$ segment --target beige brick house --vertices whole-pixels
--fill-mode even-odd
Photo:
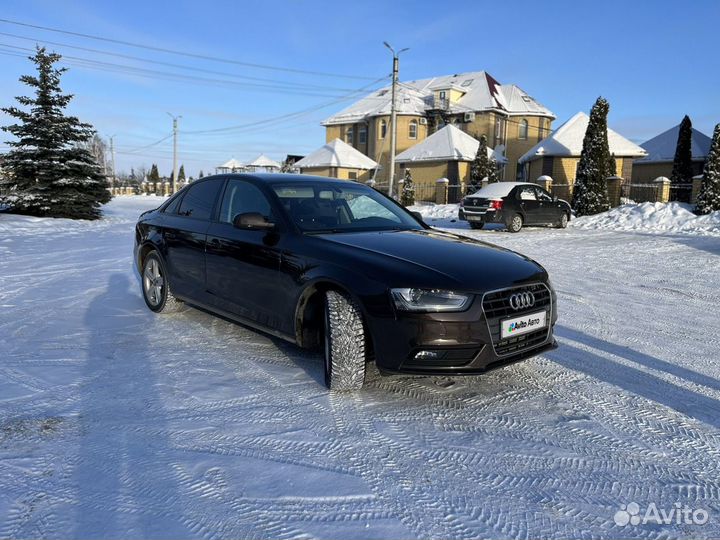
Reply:
[[[643,183],[650,182],[659,177],[671,178],[674,158],[679,132],[679,124],[640,145],[647,152],[647,156],[638,159],[633,162],[632,173],[632,183]],[[692,128],[691,147],[693,171],[693,175],[702,174],[704,165],[710,148],[711,138],[699,131]]]
[[[550,176],[553,180],[554,189],[559,196],[568,198],[571,193],[582,148],[584,136],[589,122],[589,116],[583,112],[578,112],[549,136],[538,143],[520,157],[521,178],[526,181],[535,181],[541,176]],[[610,152],[615,158],[617,175],[629,181],[632,174],[633,160],[646,156],[646,151],[642,148],[611,129],[608,129],[608,140]]]
[[[479,71],[400,83],[396,97],[397,119],[397,153],[400,154],[449,124],[476,139],[483,135],[487,136],[489,147],[500,148],[507,160],[502,179],[516,180],[518,158],[549,133],[554,116],[552,112],[515,85],[502,85],[486,72]],[[391,87],[386,87],[370,94],[324,121],[327,142],[340,138],[381,165],[377,177],[379,182],[387,181],[390,145],[389,129],[391,104]]]

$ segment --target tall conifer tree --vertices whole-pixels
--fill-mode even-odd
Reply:
[[[1,109],[7,114],[16,119],[18,123],[1,128],[16,138],[7,143],[12,149],[5,155],[3,167],[7,174],[1,185],[5,194],[0,198],[0,202],[9,206],[11,212],[28,215],[82,219],[96,219],[101,216],[100,205],[110,200],[107,181],[103,170],[88,148],[95,133],[91,125],[80,122],[78,118],[66,115],[64,111],[74,96],[62,93],[59,80],[67,68],[57,68],[53,65],[61,59],[60,55],[46,52],[45,48],[39,47],[30,59],[37,65],[37,76],[25,75],[19,80],[34,90],[34,97],[21,96],[16,98],[19,104],[25,108],[11,107]]]
[[[573,207],[578,216],[597,214],[609,209],[609,200],[607,192],[607,178],[615,173],[614,161],[609,150],[607,131],[607,115],[609,111],[609,102],[600,96],[592,108],[587,129],[584,138],[573,191]]]

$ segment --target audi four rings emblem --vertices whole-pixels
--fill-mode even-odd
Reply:
[[[515,310],[524,309],[532,307],[535,303],[535,298],[533,292],[524,292],[522,293],[517,293],[510,296],[509,301],[511,307]]]

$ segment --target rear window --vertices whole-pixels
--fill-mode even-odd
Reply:
[[[189,186],[186,193],[183,198],[178,211],[178,215],[206,220],[210,219],[219,190],[223,182],[223,179],[214,179],[204,181],[194,185]]]

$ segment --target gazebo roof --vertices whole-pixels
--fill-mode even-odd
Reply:
[[[334,167],[371,170],[377,167],[377,163],[373,160],[353,147],[339,139],[335,139],[316,150],[304,158],[296,162],[294,166],[301,169],[306,168],[311,168]]]
[[[473,161],[477,153],[480,142],[476,139],[451,124],[444,127],[417,144],[397,155],[396,162],[441,161]],[[507,163],[507,160],[498,149],[494,150],[488,147],[488,157],[501,164]]]
[[[261,154],[255,159],[246,165],[250,167],[254,167],[275,168],[279,169],[283,166],[279,163],[271,159],[264,154]]]

